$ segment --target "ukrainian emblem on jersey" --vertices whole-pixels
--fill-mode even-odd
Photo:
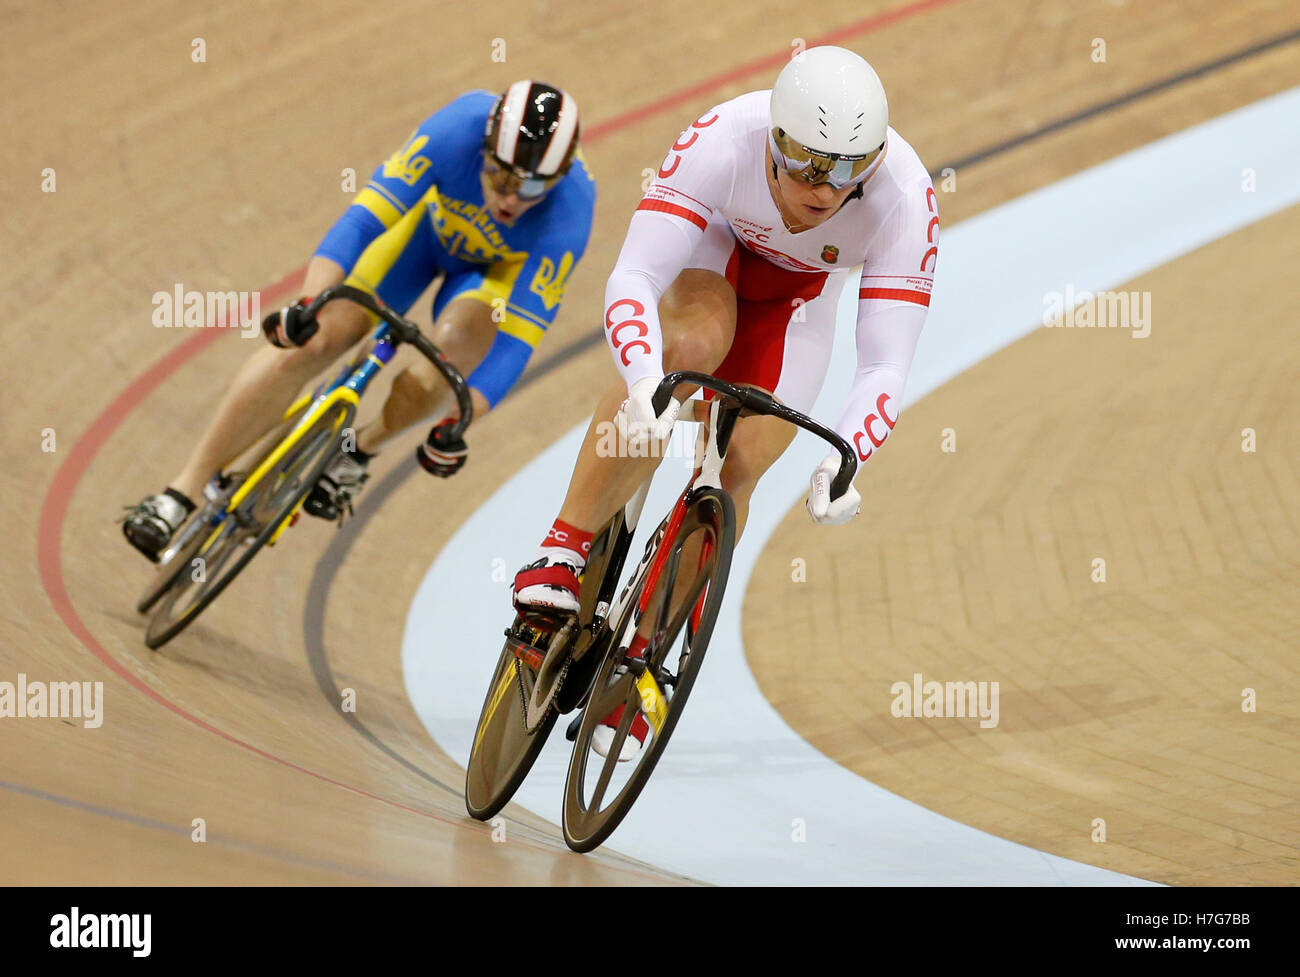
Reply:
[[[574,255],[566,251],[561,259],[558,267],[549,257],[542,257],[537,271],[529,287],[531,291],[539,296],[548,310],[553,309],[560,304],[567,286],[568,279],[574,265]]]
[[[838,247],[829,244],[824,246],[821,255],[821,260],[827,263],[837,263],[838,259],[839,251]]]
[[[428,141],[428,136],[421,135],[413,137],[399,150],[387,159],[383,165],[384,178],[396,178],[411,186],[415,185],[426,170],[431,164],[431,160],[426,156],[418,155]]]

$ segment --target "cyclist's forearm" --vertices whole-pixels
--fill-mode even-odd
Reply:
[[[901,408],[901,399],[927,311],[926,307],[911,302],[864,299],[859,304],[856,340],[858,366],[854,382],[835,427],[836,432],[855,447],[860,467],[884,442],[893,428]]]
[[[616,269],[608,281],[606,291],[605,338],[619,372],[628,388],[644,376],[663,376],[663,336],[656,308],[663,289],[640,272]]]
[[[835,428],[836,432],[853,446],[857,455],[859,468],[884,444],[897,421],[906,377],[894,366],[881,366],[858,371]]]
[[[313,297],[326,288],[344,282],[346,275],[345,270],[336,261],[321,255],[314,255],[308,264],[302,288],[302,294]]]
[[[617,263],[607,282],[605,297],[605,337],[620,373],[629,388],[641,378],[663,375],[663,337],[658,311],[659,300],[687,264],[703,232],[693,224],[680,218],[659,212],[642,210],[634,215]]]

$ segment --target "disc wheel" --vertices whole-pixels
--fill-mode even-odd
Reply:
[[[227,510],[220,522],[205,533],[198,533],[196,544],[180,564],[164,592],[160,596],[146,630],[145,643],[155,650],[177,635],[214,601],[301,503],[335,454],[340,431],[350,423],[356,409],[350,402],[338,401],[321,413],[282,458],[254,484],[234,511]]]
[[[676,535],[659,543],[669,551],[646,607],[654,624],[644,656],[637,660],[625,655],[646,583],[642,582],[612,632],[615,637],[596,674],[575,741],[565,785],[562,826],[567,846],[582,853],[599,846],[619,825],[646,784],[679,719],[701,665],[725,591],[735,534],[734,509],[729,495],[717,489],[703,489],[693,499]],[[622,705],[622,712],[608,755],[602,759],[591,746],[598,725]],[[646,716],[651,731],[633,760],[617,760],[638,713]],[[694,578],[683,567],[685,553],[696,567]]]
[[[519,616],[509,630],[490,683],[477,725],[467,769],[465,792],[467,810],[472,817],[486,821],[496,815],[511,799],[539,755],[554,725],[558,714],[552,705],[535,723],[529,724],[527,705],[534,697],[538,671],[545,659],[560,660],[565,645],[575,632],[572,626],[549,633],[538,630]]]

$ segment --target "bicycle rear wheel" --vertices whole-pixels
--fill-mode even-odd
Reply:
[[[467,810],[472,817],[486,821],[496,815],[509,801],[523,781],[544,746],[559,714],[551,706],[542,719],[530,729],[527,718],[527,704],[534,694],[538,670],[547,652],[565,650],[554,643],[571,641],[576,629],[569,625],[554,633],[541,632],[518,615],[509,630],[481,711],[467,767],[465,793]]]
[[[177,635],[217,598],[287,519],[291,518],[336,452],[341,430],[349,424],[356,410],[352,403],[339,400],[321,413],[280,459],[255,482],[233,512],[228,510],[216,526],[198,536],[199,543],[187,555],[164,593],[159,597],[144,638],[148,648],[157,649]]]
[[[648,781],[680,717],[703,660],[725,590],[735,538],[735,516],[731,497],[719,489],[701,489],[688,503],[689,508],[676,535],[659,543],[669,551],[648,603],[655,621],[646,651],[640,660],[626,657],[646,581],[632,597],[613,632],[616,637],[598,670],[581,719],[566,780],[562,824],[566,844],[575,851],[586,852],[598,846],[617,828]],[[620,705],[624,709],[606,759],[594,753],[592,742],[597,726]],[[622,763],[617,759],[638,713],[645,715],[651,729],[636,758]],[[688,544],[692,555],[698,553],[696,574],[681,594],[674,593]],[[676,596],[676,607],[672,607],[669,595]]]

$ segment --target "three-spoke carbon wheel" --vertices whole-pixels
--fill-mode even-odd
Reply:
[[[147,627],[144,641],[150,649],[157,649],[181,632],[218,596],[297,509],[338,449],[340,432],[350,423],[356,408],[348,401],[337,401],[320,414],[285,453],[251,487],[233,512],[227,512],[215,527],[198,533],[172,560],[175,568],[165,590],[157,594],[146,593],[137,606],[148,600],[157,605]]]
[[[602,843],[618,826],[646,784],[679,719],[701,665],[724,594],[735,537],[735,517],[731,497],[719,489],[696,489],[678,531],[660,543],[650,568],[663,557],[662,568],[655,579],[644,578],[613,629],[614,639],[599,668],[581,718],[565,785],[562,825],[566,844],[575,851],[588,852]],[[644,606],[652,627],[644,657],[634,660],[625,655],[639,606]],[[617,759],[638,715],[644,716],[650,728],[646,740],[632,760]],[[606,757],[596,754],[592,744],[598,725],[622,706],[622,712]],[[647,585],[653,588],[648,598],[644,595]]]

